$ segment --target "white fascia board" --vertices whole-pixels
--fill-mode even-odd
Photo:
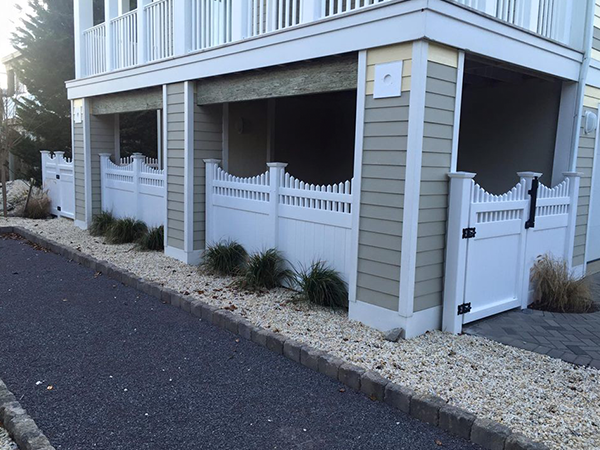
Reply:
[[[442,0],[430,0],[429,7],[426,16],[426,27],[425,38],[453,47],[548,74],[573,81],[577,81],[579,77],[580,67],[583,60],[583,52],[579,52],[562,44],[548,40],[526,30],[493,19],[482,14]]]
[[[334,17],[190,54],[131,68],[67,82],[69,99],[102,95],[262,68],[421,39],[427,39],[470,52],[490,57],[566,79],[577,80],[582,59],[582,53],[468,9],[440,0],[414,0],[386,3],[340,17]]]

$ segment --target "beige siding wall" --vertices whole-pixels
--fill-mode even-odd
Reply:
[[[451,167],[451,158],[457,75],[457,51],[446,49],[431,45],[429,51],[429,60],[427,70],[425,113],[419,206],[419,219],[417,245],[414,310],[415,312],[441,305],[443,301],[443,286],[447,212],[448,204],[448,173]]]
[[[184,83],[178,83],[167,86],[167,209],[167,236],[168,246],[183,250],[184,246]]]
[[[576,167],[576,171],[582,173],[578,203],[577,217],[574,246],[573,261],[573,266],[578,266],[584,263],[586,246],[587,231],[591,191],[592,170],[595,146],[595,134],[585,134],[583,131],[583,119],[580,131],[580,137]],[[583,112],[588,111],[597,112],[600,101],[600,89],[595,88],[590,86],[586,86],[585,91]]]
[[[90,135],[91,157],[91,168],[92,208],[92,216],[101,212],[101,192],[100,153],[109,153],[114,154],[115,146],[115,139],[114,128],[115,120],[113,115],[106,115],[98,116],[90,115]]]
[[[84,130],[83,123],[72,123],[73,129],[73,153],[74,175],[75,207],[75,219],[81,221],[85,221],[85,177],[84,142]]]
[[[367,75],[361,189],[357,286],[357,300],[392,310],[398,311],[404,191],[404,186],[406,171],[406,160],[410,79],[412,48],[411,43],[370,50],[367,56]],[[401,98],[373,99],[374,65],[398,60],[404,60],[404,73]]]
[[[205,248],[205,169],[204,159],[222,159],[222,132],[223,114],[221,105],[212,105],[210,106],[195,106],[194,115],[194,237],[194,250],[201,250]]]

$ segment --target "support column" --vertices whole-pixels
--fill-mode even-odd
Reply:
[[[149,0],[137,0],[137,19],[138,41],[138,64],[145,64],[147,61],[147,48],[148,44],[147,39],[147,23],[145,15],[145,7],[152,2]]]
[[[302,6],[300,19],[301,23],[307,23],[315,21],[319,19],[321,15],[323,4],[326,0],[305,0],[302,2]]]
[[[174,56],[179,56],[188,53],[191,49],[191,7],[190,0],[174,0],[173,11],[173,46]]]
[[[113,71],[114,66],[114,44],[112,30],[112,19],[118,17],[119,0],[105,0],[105,15],[106,37],[106,68],[107,72]]]
[[[577,172],[564,172],[563,176],[569,180],[570,190],[569,194],[570,198],[569,213],[569,219],[567,233],[565,256],[569,269],[574,269],[573,260],[575,235],[577,222],[577,215],[579,195],[580,183],[582,174]],[[584,272],[577,275],[583,276]]]
[[[76,0],[74,3],[74,36],[75,58],[75,74],[76,78],[81,78],[87,75],[85,72],[85,66],[86,56],[85,47],[83,43],[83,32],[93,26],[93,8],[92,3],[88,0]]]
[[[248,2],[244,1],[239,2],[233,2],[232,5],[232,42],[239,41],[248,37]]]

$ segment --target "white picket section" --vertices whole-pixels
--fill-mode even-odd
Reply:
[[[86,76],[91,76],[105,72],[107,68],[106,63],[106,27],[104,23],[102,23],[83,32],[83,47],[85,54],[85,58],[84,71]]]
[[[132,157],[122,158],[117,165],[110,160],[110,154],[101,154],[101,170],[102,210],[110,211],[118,218],[131,217],[141,220],[149,226],[157,226],[164,225],[165,219],[165,171],[146,164],[149,159],[136,152]]]
[[[113,69],[119,69],[137,65],[138,51],[137,10],[133,10],[112,20],[110,29],[112,34],[112,39],[113,49],[112,53],[113,57]]]
[[[74,197],[74,171],[72,159],[64,157],[64,152],[55,152],[52,154],[48,151],[41,151],[41,161],[43,188],[47,193],[51,201],[51,211],[53,215],[74,219],[75,198]]]
[[[232,8],[233,0],[192,0],[191,7],[192,29],[192,50],[200,50],[231,42],[232,38]]]
[[[530,217],[532,202],[530,193],[534,180],[543,174],[521,171],[519,184],[503,195],[493,195],[472,180],[475,174],[463,173],[450,174],[451,179],[445,285],[444,315],[443,326],[444,330],[457,333],[461,331],[462,325],[506,310],[519,307],[524,308],[533,300],[533,286],[530,280],[531,269],[539,255],[548,254],[558,259],[565,259],[571,266],[579,187],[579,174],[565,173],[565,180],[552,189],[539,183],[534,222]],[[457,316],[457,308],[464,303],[469,304],[471,310],[463,315]]]
[[[295,267],[308,267],[311,263],[322,260],[338,271],[348,280],[350,268],[350,243],[352,220],[352,181],[326,186],[312,185],[299,180],[285,172],[286,163],[269,163],[269,171],[253,177],[242,178],[231,175],[219,167],[217,160],[206,160],[206,235],[208,244],[226,240],[234,240],[240,243],[250,252],[273,248],[280,250],[288,262]]]
[[[148,62],[162,59],[173,56],[174,46],[173,0],[162,0],[155,1],[147,5],[144,9],[147,35],[145,37],[147,45],[147,53],[146,58]]]
[[[254,36],[290,27],[300,23],[303,0],[249,0],[248,13],[248,35]]]

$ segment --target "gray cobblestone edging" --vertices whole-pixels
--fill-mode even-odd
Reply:
[[[242,317],[151,282],[142,279],[105,261],[100,261],[79,251],[46,239],[20,227],[0,227],[0,234],[13,232],[38,245],[106,275],[126,285],[140,290],[145,293],[217,326],[271,350],[316,371],[320,372],[375,400],[383,402],[411,416],[440,428],[450,433],[471,441],[489,450],[548,450],[546,445],[534,442],[519,433],[514,433],[504,425],[487,419],[479,418],[463,409],[448,405],[441,397],[419,395],[411,389],[391,382],[375,373],[344,361],[339,358],[266,329],[257,327]],[[50,450],[52,446],[42,447],[21,447],[20,443],[13,437],[22,450],[37,449]],[[0,420],[3,416],[1,387],[0,383]]]

